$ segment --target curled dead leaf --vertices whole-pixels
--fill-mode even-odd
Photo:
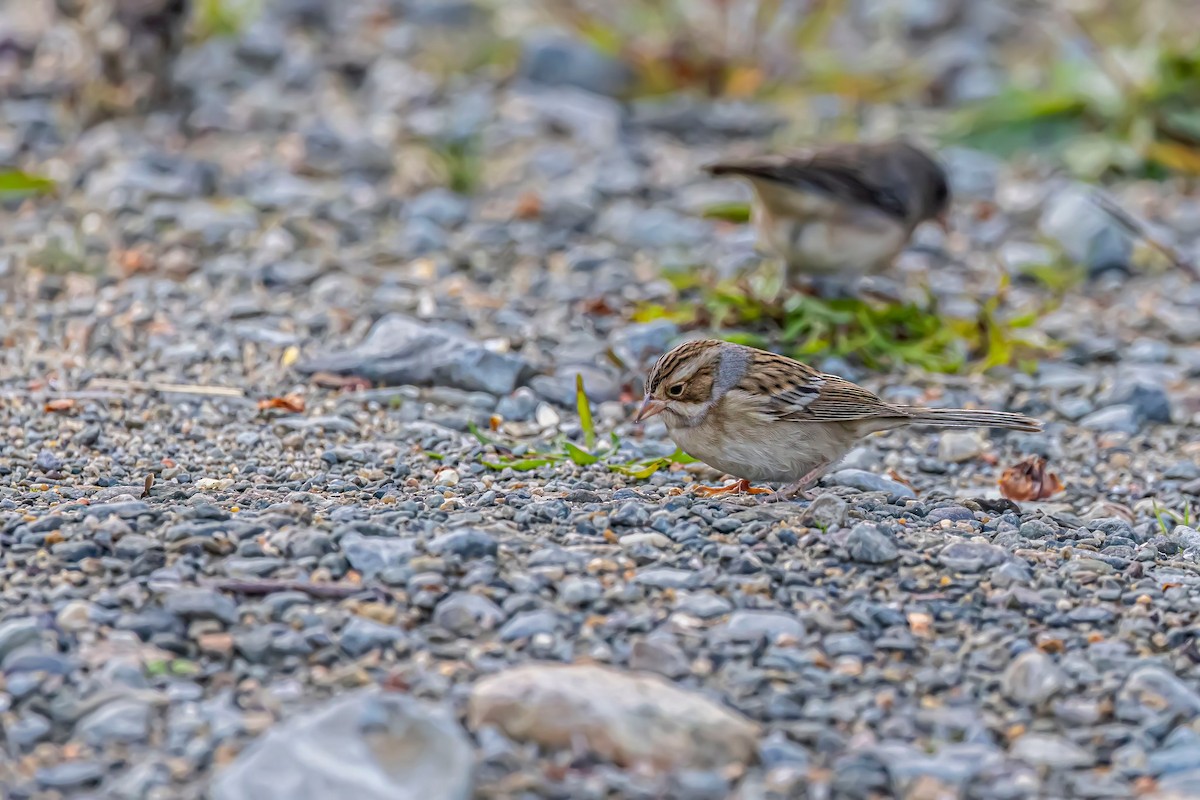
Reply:
[[[293,413],[303,413],[305,409],[305,402],[303,397],[295,394],[291,394],[281,397],[274,397],[258,401],[258,407],[259,411],[263,411],[271,409],[278,409]]]
[[[1032,456],[1019,463],[1006,469],[999,480],[1000,491],[1005,498],[1015,501],[1032,501],[1046,499],[1064,490],[1064,486],[1056,474],[1046,469],[1046,460],[1039,456]]]
[[[72,398],[56,398],[46,402],[43,410],[47,413],[60,413],[68,411],[72,409],[77,405],[77,401]]]
[[[910,480],[907,479],[902,476],[894,469],[889,468],[888,473],[890,478],[914,491],[915,494],[917,491],[915,487]]]

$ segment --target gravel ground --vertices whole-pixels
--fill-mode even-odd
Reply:
[[[628,424],[646,364],[684,334],[670,322],[629,323],[635,304],[674,296],[659,269],[706,262],[727,273],[753,259],[749,230],[699,216],[705,204],[746,195],[702,177],[699,165],[719,154],[763,147],[788,114],[774,106],[667,101],[623,104],[599,94],[624,79],[617,66],[567,41],[530,39],[516,80],[445,76],[420,58],[438,41],[470,42],[475,18],[466,5],[413,5],[396,17],[364,4],[286,0],[239,36],[187,46],[173,69],[184,98],[165,108],[79,128],[69,76],[78,65],[72,28],[0,47],[0,161],[54,176],[56,197],[4,201],[0,214],[0,289],[3,293],[0,425],[0,787],[5,798],[744,798],[1200,797],[1199,534],[1182,512],[1200,496],[1200,286],[1178,272],[1143,270],[1130,242],[1045,173],[964,150],[945,154],[961,196],[951,237],[924,231],[890,287],[903,295],[928,284],[949,307],[971,307],[1006,271],[1044,258],[1049,237],[1097,273],[1036,325],[1064,346],[1032,373],[999,369],[986,378],[867,372],[833,360],[823,364],[895,400],[1012,408],[1048,420],[1045,434],[907,433],[871,437],[807,504],[694,497],[689,485],[721,478],[693,464],[639,479],[569,461],[521,473],[482,464],[497,455],[467,432],[472,422],[535,450],[561,432],[575,437],[574,375],[584,374],[600,433],[618,433],[621,461],[671,453],[662,424]],[[1170,185],[1128,183],[1112,193],[1185,251],[1200,254],[1200,203]],[[1033,454],[1045,456],[1067,489],[1049,501],[1014,504],[998,496],[1002,468]],[[478,154],[450,159],[475,177],[469,194],[445,189],[427,142]],[[1015,302],[1045,290],[1018,283]]]

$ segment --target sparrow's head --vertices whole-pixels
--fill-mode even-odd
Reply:
[[[921,221],[934,220],[945,229],[952,200],[952,196],[947,175],[942,166],[928,154],[916,147],[906,146],[904,150],[904,158],[908,164],[917,219]]]
[[[684,342],[660,357],[647,376],[644,401],[633,421],[640,422],[660,414],[665,414],[668,424],[701,419],[711,406],[720,377],[722,348],[726,343],[717,340],[707,339]]]

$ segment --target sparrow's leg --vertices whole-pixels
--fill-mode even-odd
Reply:
[[[747,479],[740,479],[732,483],[722,487],[713,487],[697,486],[694,493],[703,497],[723,496],[723,495],[747,493],[750,494],[772,494],[772,490],[763,488],[753,487]]]
[[[822,464],[812,470],[796,482],[785,486],[772,493],[770,497],[765,498],[762,502],[780,502],[791,499],[800,498],[810,500],[814,498],[805,488],[816,481],[828,468],[830,464]]]

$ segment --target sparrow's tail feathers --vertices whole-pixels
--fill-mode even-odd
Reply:
[[[910,407],[902,407],[912,422],[927,424],[935,427],[953,428],[992,427],[1031,432],[1042,432],[1043,422],[1018,413],[988,410],[951,409]]]

